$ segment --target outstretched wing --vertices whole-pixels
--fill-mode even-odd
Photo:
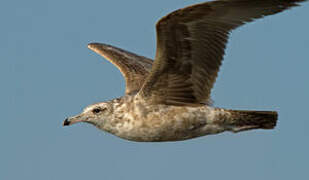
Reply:
[[[143,84],[150,71],[152,66],[153,60],[140,56],[112,46],[104,44],[98,43],[89,43],[88,48],[99,54],[116,66],[121,72],[124,77],[126,81],[126,94],[134,93],[135,92],[139,91]]]
[[[234,29],[246,23],[265,16],[275,14],[294,6],[305,0],[218,0],[218,1],[202,3],[182,9],[176,11],[162,18],[156,25],[157,33],[157,48],[155,61],[151,72],[139,94],[143,98],[155,104],[159,103],[173,105],[200,105],[208,102],[210,98],[210,93],[216,79],[223,57],[229,33]]]

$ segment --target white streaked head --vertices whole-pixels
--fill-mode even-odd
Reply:
[[[64,126],[68,126],[76,123],[83,122],[89,123],[94,125],[98,127],[102,127],[104,124],[109,118],[112,113],[113,109],[111,105],[110,104],[106,102],[101,102],[103,103],[99,103],[87,106],[83,111],[81,114],[71,117],[66,119],[63,123]]]

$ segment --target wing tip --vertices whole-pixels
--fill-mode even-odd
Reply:
[[[99,46],[102,44],[95,42],[91,42],[93,43],[90,43],[87,45],[88,49],[93,50],[94,50]]]

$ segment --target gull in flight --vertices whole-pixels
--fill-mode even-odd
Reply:
[[[145,142],[180,141],[207,135],[220,133],[226,131],[237,132],[255,129],[273,129],[276,125],[278,114],[274,111],[258,111],[230,110],[211,106],[210,94],[223,59],[230,32],[235,29],[247,23],[266,16],[276,14],[296,6],[306,0],[219,0],[198,4],[174,11],[161,19],[156,25],[157,37],[157,43],[155,61],[106,44],[96,43],[89,44],[88,48],[101,55],[115,65],[120,71],[126,80],[126,90],[124,96],[116,99],[91,105],[85,108],[81,114],[68,118],[62,123],[65,127],[79,122],[90,123],[100,129],[127,140]]]

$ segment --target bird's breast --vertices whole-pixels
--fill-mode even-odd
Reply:
[[[195,107],[182,107],[162,105],[151,105],[140,103],[135,103],[134,107],[128,108],[127,107],[126,111],[122,110],[124,113],[121,118],[115,126],[116,126],[117,131],[116,135],[125,139],[136,141],[171,141],[182,140],[192,138],[197,136],[200,129],[205,126],[207,122],[206,117],[206,113],[205,108]]]

